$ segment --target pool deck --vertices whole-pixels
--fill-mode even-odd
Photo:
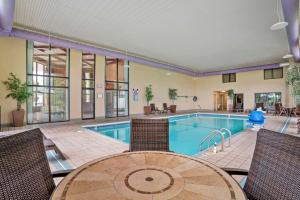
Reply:
[[[84,121],[47,124],[26,126],[25,128],[33,128],[37,127],[41,128],[42,132],[56,144],[68,159],[66,160],[74,169],[84,164],[97,158],[125,151],[129,149],[129,145],[111,138],[86,129],[81,127],[87,125],[91,125],[121,121],[129,121],[128,117],[124,118],[114,119],[86,120]],[[220,167],[234,167],[246,169],[249,169],[251,162],[256,139],[256,131],[246,130],[241,133],[233,137],[232,138],[230,147],[225,147],[225,151],[214,154],[210,149],[196,157],[206,160]],[[300,136],[296,134],[297,130],[296,122],[296,118],[291,118],[275,116],[268,116],[266,121],[265,128],[276,131],[284,130],[286,134],[291,134],[296,136]],[[18,132],[25,129],[6,132],[0,132],[0,134],[4,134]],[[151,118],[161,116],[163,115],[155,115],[145,116],[141,115],[140,117],[144,117]],[[183,112],[179,112],[178,114],[184,114],[193,113],[196,111],[187,111]],[[240,114],[238,113],[230,113],[233,114]]]

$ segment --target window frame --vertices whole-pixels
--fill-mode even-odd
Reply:
[[[278,79],[282,79],[284,76],[284,74],[283,67],[276,67],[278,68],[264,69],[264,80]],[[274,77],[274,70],[279,70],[277,69],[281,69],[282,75],[281,77],[275,78]],[[266,78],[266,71],[271,71],[271,78]]]
[[[231,83],[236,82],[236,73],[224,73],[226,74],[222,74],[222,82],[225,83]],[[228,76],[228,82],[225,82],[225,76]],[[234,80],[233,82],[232,77],[234,74]]]
[[[94,61],[93,72],[93,79],[89,78],[90,79],[84,78],[83,77],[83,53],[85,53],[86,52],[82,52],[82,58],[81,75],[81,119],[84,120],[95,119],[95,108],[96,94],[96,90],[95,85],[96,87],[95,81],[96,83],[96,54],[93,54]],[[83,115],[83,100],[82,102],[83,92],[84,90],[88,90],[92,91],[94,95],[92,96],[94,97],[93,102],[93,116],[89,118],[84,118]],[[85,81],[93,81],[93,88],[91,88],[83,87],[83,82]]]
[[[116,81],[111,80],[107,80],[106,71],[106,62],[108,58],[112,58],[106,56],[105,59],[105,83],[104,87],[105,95],[105,103],[104,101],[105,107],[105,118],[113,118],[124,117],[128,117],[130,114],[130,97],[129,88],[130,72],[129,68],[127,68],[128,72],[128,81],[119,81],[119,60],[124,60],[124,67],[125,69],[126,60],[129,67],[129,60],[115,58],[112,59],[116,59]],[[127,91],[128,95],[127,103],[128,113],[127,115],[119,115],[119,111],[118,113],[119,107],[119,102],[118,100],[116,101],[117,105],[117,112],[116,116],[114,116],[110,117],[106,115],[106,91],[115,91],[117,92],[117,96],[119,96],[119,91]],[[117,88],[111,89],[107,89],[106,87],[106,83],[115,83],[117,84]],[[123,84],[127,84],[127,89],[119,89],[119,83]]]
[[[41,124],[50,123],[65,122],[70,121],[70,49],[65,47],[66,51],[66,65],[67,69],[66,71],[68,75],[69,76],[61,76],[51,75],[51,54],[47,54],[48,60],[48,64],[49,68],[47,74],[34,74],[32,68],[32,73],[29,73],[28,57],[30,56],[29,53],[28,48],[29,42],[33,42],[33,47],[32,51],[34,51],[34,43],[37,41],[26,40],[26,83],[27,87],[34,88],[47,88],[48,90],[48,103],[49,101],[48,110],[48,121],[38,122],[29,122],[28,116],[29,112],[26,112],[26,123],[29,124]],[[64,103],[68,103],[67,108],[68,106],[68,113],[67,111],[68,116],[65,120],[61,120],[53,121],[51,115],[51,89],[65,89],[67,90],[66,94],[68,94],[68,100]],[[49,81],[48,85],[28,84],[28,78],[29,76],[34,77],[41,77],[50,79],[47,81]],[[67,86],[59,86],[51,85],[51,78],[62,78],[66,80]],[[26,107],[27,111],[29,110],[28,99],[26,101]],[[51,44],[47,44],[49,45],[49,49],[51,49]],[[32,66],[33,64],[33,57],[32,58]],[[34,52],[33,52],[32,56],[34,56]]]

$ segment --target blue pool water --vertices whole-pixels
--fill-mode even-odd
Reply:
[[[200,152],[200,142],[213,130],[217,129],[226,128],[230,130],[233,135],[245,129],[247,117],[243,116],[207,114],[192,114],[176,117],[170,117],[169,120],[170,123],[169,128],[170,150],[179,153],[189,155],[194,155]],[[91,130],[95,131],[99,133],[122,141],[126,143],[130,143],[130,126],[129,122],[126,123],[118,124],[101,126],[85,127]],[[219,143],[222,138],[218,137],[210,143],[218,142]],[[208,145],[207,143],[202,145],[201,149],[206,149]],[[229,134],[225,134],[225,138],[227,138]]]

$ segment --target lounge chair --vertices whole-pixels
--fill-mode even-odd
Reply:
[[[170,109],[171,108],[167,106],[167,103],[163,103],[163,108],[162,113],[168,113],[168,112]]]
[[[243,189],[249,200],[285,200],[300,199],[300,138],[293,136],[264,129],[260,129],[257,135],[257,140],[252,161],[249,172],[245,170],[224,168],[230,175],[248,175],[245,185]]]
[[[237,103],[235,106],[234,111],[237,112],[243,112],[243,104],[241,103]]]
[[[132,119],[131,121],[131,125],[130,146],[129,151],[169,151],[169,123],[168,119]]]
[[[275,103],[275,115],[279,115],[280,116],[284,114],[287,116],[288,114],[287,110],[282,106],[282,103]]]
[[[43,140],[43,133],[38,129],[34,129],[28,131],[8,136],[0,139],[0,199],[12,199],[19,200],[23,199],[42,200],[48,200],[55,188],[55,184],[53,178],[58,177],[65,177],[71,170],[67,170],[51,173],[44,147]]]
[[[160,111],[156,106],[155,108],[155,104],[151,103],[153,104],[150,104],[151,109],[151,113],[157,113],[155,112],[161,113],[161,109]]]

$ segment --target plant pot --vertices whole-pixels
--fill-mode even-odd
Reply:
[[[144,106],[144,114],[147,115],[151,114],[151,107],[149,106]]]
[[[170,105],[170,112],[172,113],[176,113],[176,105]]]
[[[24,122],[24,118],[25,112],[22,108],[21,110],[16,110],[12,112],[13,121],[13,125],[16,127],[20,127],[23,126]]]

